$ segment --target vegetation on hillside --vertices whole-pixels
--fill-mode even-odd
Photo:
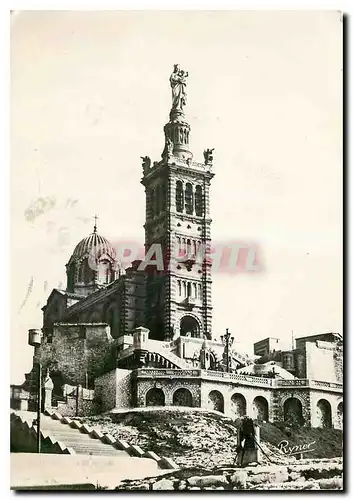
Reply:
[[[166,408],[151,409],[121,413],[82,418],[85,422],[131,444],[137,444],[145,450],[153,451],[160,456],[171,457],[180,467],[191,467],[200,465],[210,467],[233,464],[236,456],[237,436],[237,430],[232,420],[215,412],[200,411],[196,409]],[[260,426],[261,444],[270,459],[279,455],[277,447],[280,441],[286,440],[291,444],[307,443],[315,441],[315,451],[310,453],[304,453],[303,458],[330,458],[342,455],[342,431],[330,429],[289,428],[282,425],[266,424]]]

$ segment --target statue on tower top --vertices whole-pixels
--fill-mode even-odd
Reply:
[[[188,72],[181,69],[180,68],[179,64],[174,64],[174,68],[173,72],[170,77],[170,83],[172,90],[172,110],[178,111],[182,112],[183,108],[186,104],[186,86],[187,82]]]

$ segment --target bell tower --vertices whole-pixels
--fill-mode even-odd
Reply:
[[[200,163],[194,162],[189,143],[190,135],[190,127],[185,118],[184,109],[186,102],[188,73],[175,64],[170,79],[172,93],[172,106],[169,116],[169,121],[164,127],[165,144],[160,161],[151,162],[148,156],[142,157],[143,175],[141,182],[145,186],[146,201],[145,244],[146,260],[155,259],[157,264],[163,255],[163,265],[151,265],[146,268],[146,325],[150,330],[150,337],[159,340],[172,340],[180,335],[201,338],[211,338],[212,330],[211,266],[207,255],[210,250],[211,235],[210,231],[211,223],[209,201],[213,159],[212,150],[204,150],[204,162]]]

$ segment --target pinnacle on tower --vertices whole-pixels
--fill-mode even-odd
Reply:
[[[169,79],[172,91],[172,107],[169,114],[170,120],[164,127],[165,139],[165,146],[162,154],[162,158],[165,158],[171,155],[187,160],[192,158],[192,153],[189,148],[189,140],[190,126],[186,121],[183,109],[187,102],[187,91],[186,93],[188,72],[181,69],[180,68],[179,64],[174,64],[174,69]]]

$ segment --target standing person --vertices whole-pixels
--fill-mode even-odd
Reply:
[[[253,420],[247,416],[245,416],[239,428],[237,453],[238,451],[238,465],[242,466],[252,462],[258,461],[256,444],[255,437],[255,428]]]

